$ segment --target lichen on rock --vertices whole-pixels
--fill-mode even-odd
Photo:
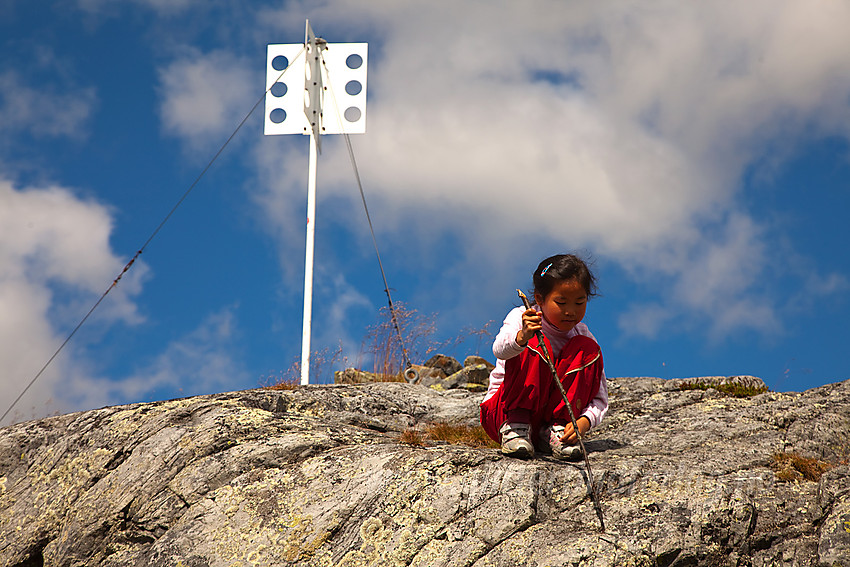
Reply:
[[[543,457],[525,461],[506,458],[497,449],[448,443],[412,445],[399,442],[403,432],[439,423],[475,425],[481,395],[459,387],[440,392],[423,384],[389,383],[298,387],[287,391],[256,390],[94,410],[14,425],[0,430],[0,566],[185,566],[280,565],[335,567],[373,566],[704,565],[848,565],[850,554],[850,381],[798,393],[769,392],[746,398],[728,397],[712,387],[681,391],[680,382],[649,378],[609,379],[611,406],[607,420],[586,438],[608,531],[600,534],[582,463],[566,463]],[[828,464],[816,477],[782,475],[777,455],[788,455],[788,462]]]

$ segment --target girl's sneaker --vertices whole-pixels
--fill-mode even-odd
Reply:
[[[530,425],[526,423],[506,423],[500,428],[501,450],[503,454],[510,456],[522,458],[530,458],[534,456],[534,448],[530,440]]]
[[[579,460],[582,456],[580,447],[577,445],[569,445],[562,442],[561,438],[564,434],[565,426],[558,424],[554,424],[540,429],[540,446],[543,450],[559,460],[574,461]]]

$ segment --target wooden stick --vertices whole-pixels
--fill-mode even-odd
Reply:
[[[543,353],[538,353],[548,366],[552,374],[553,379],[561,394],[568,410],[572,425],[577,436],[579,445],[583,455],[588,477],[588,483],[590,487],[591,495],[600,525],[601,531],[605,533],[605,527],[601,505],[595,484],[587,452],[570,403],[565,390],[559,378],[551,356],[545,343],[542,331],[537,330],[534,335],[538,338],[538,343]],[[527,310],[531,308],[527,297],[521,290],[517,289],[517,292]]]

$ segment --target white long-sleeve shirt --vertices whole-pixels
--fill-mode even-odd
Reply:
[[[502,384],[505,376],[505,361],[521,354],[525,347],[519,345],[516,341],[517,334],[522,328],[522,315],[526,309],[522,307],[517,307],[510,311],[507,315],[493,345],[493,352],[497,359],[495,367],[490,374],[488,390],[482,403],[494,395]],[[565,332],[556,327],[543,318],[542,329],[552,348],[553,356],[557,355],[569,339],[577,335],[584,335],[596,341],[586,325],[580,322],[571,331]],[[603,369],[598,392],[585,409],[581,415],[587,417],[590,422],[591,428],[596,427],[602,420],[608,411],[608,399],[607,380]]]

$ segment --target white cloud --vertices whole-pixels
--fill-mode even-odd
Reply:
[[[632,306],[622,313],[618,320],[621,331],[627,337],[637,336],[650,339],[656,338],[662,335],[664,330],[669,328],[675,317],[670,309],[657,304],[641,304]]]
[[[303,276],[306,217],[307,156],[305,139],[301,136],[295,137],[297,141],[305,142],[299,151],[291,136],[281,137],[262,137],[255,152],[257,187],[249,194],[256,207],[260,227],[273,238],[278,248],[278,254],[285,280],[293,285],[297,285]]]
[[[109,248],[108,239],[113,225],[109,211],[99,204],[78,199],[67,189],[56,187],[15,189],[9,181],[0,180],[0,301],[0,360],[5,371],[0,376],[0,403],[4,412],[50,359],[70,331],[121,271],[121,263]],[[206,318],[195,330],[169,344],[148,366],[127,377],[99,378],[96,363],[85,356],[85,335],[114,323],[135,324],[142,320],[131,298],[139,293],[148,268],[139,260],[102,303],[84,330],[57,356],[4,420],[4,424],[45,415],[161,396],[206,394],[252,382],[244,369],[235,361],[233,344],[237,341],[233,309],[225,309]]]
[[[320,16],[332,20],[376,20],[388,23],[379,62],[370,67],[369,136],[357,142],[360,165],[385,204],[382,220],[449,209],[473,212],[462,225],[443,226],[474,240],[494,242],[491,258],[515,251],[499,244],[537,234],[573,248],[586,246],[621,262],[641,281],[654,281],[659,273],[667,274],[671,284],[658,287],[666,309],[698,318],[710,333],[745,327],[772,334],[780,322],[769,287],[763,285],[771,236],[735,198],[745,170],[769,148],[793,153],[787,141],[829,134],[850,135],[850,59],[850,37],[844,31],[850,7],[824,2],[822,11],[804,3],[762,1],[741,4],[663,2],[652,7],[623,1],[596,9],[587,4],[470,2],[451,6],[452,16],[414,3],[379,4],[352,2],[350,13],[335,6]],[[323,171],[340,171],[339,185],[349,172],[341,156]],[[717,309],[724,297],[731,308]]]
[[[173,341],[146,366],[127,376],[99,377],[92,368],[95,364],[84,359],[67,360],[69,354],[65,353],[64,360],[57,358],[56,363],[36,383],[31,393],[18,404],[6,423],[23,419],[42,417],[46,414],[148,400],[208,394],[237,389],[253,382],[252,378],[235,358],[233,344],[238,338],[234,320],[234,309],[227,308],[211,314],[200,323],[197,328]]]
[[[774,259],[777,228],[758,221],[738,197],[744,174],[757,176],[795,154],[794,142],[828,136],[850,137],[850,33],[850,5],[830,1],[765,0],[688,3],[672,0],[646,3],[479,0],[438,4],[407,1],[341,0],[323,3],[289,2],[257,11],[257,26],[239,31],[230,21],[215,22],[216,31],[271,42],[300,42],[305,15],[328,41],[362,41],[371,33],[368,134],[352,138],[380,239],[405,251],[401,263],[417,264],[439,236],[449,233],[464,245],[440,253],[440,274],[423,270],[424,278],[454,278],[467,297],[495,295],[485,287],[502,281],[468,283],[481,272],[458,266],[486,266],[494,273],[520,255],[532,266],[539,259],[527,250],[542,243],[567,249],[586,248],[621,265],[637,284],[655,290],[621,317],[623,333],[654,337],[667,328],[698,327],[713,337],[738,328],[770,334],[781,328],[786,304],[848,293],[847,275],[820,272],[816,267],[785,273],[805,292],[780,299],[770,277],[782,272]],[[122,266],[108,244],[112,228],[110,211],[61,187],[16,188],[0,178],[0,360],[8,361],[2,381],[4,399],[19,391]],[[222,50],[207,52],[185,47],[159,71],[162,129],[186,142],[192,154],[209,158],[263,93],[262,61]],[[103,403],[145,395],[189,375],[203,392],[227,386],[241,371],[226,347],[233,333],[233,313],[226,309],[168,348],[153,364],[117,385],[99,384],[80,359],[63,355],[22,404],[23,408]],[[303,261],[306,138],[272,139],[253,133],[257,188],[252,193],[265,228],[278,243],[285,281],[300,284]],[[63,90],[39,84],[19,71],[0,71],[0,119],[6,132],[48,137],[84,135],[98,99],[94,89],[79,87],[62,74]],[[363,213],[322,205],[352,197],[351,166],[338,138],[327,140],[320,164],[319,223],[361,223]],[[356,343],[345,323],[350,313],[370,303],[341,278],[327,280],[327,293],[335,297],[316,343],[343,340],[348,353]],[[109,323],[140,321],[134,301],[146,269],[138,264],[102,308]],[[137,0],[162,16],[151,34],[158,37],[192,1]],[[113,4],[99,0],[79,0],[84,11],[109,17]],[[174,53],[177,37],[157,49]],[[280,34],[280,25],[297,34]]]
[[[636,307],[660,322],[695,316],[709,333],[746,327],[770,334],[781,322],[770,286],[764,283],[773,228],[759,225],[737,197],[746,169],[766,162],[765,155],[793,156],[791,141],[829,135],[850,136],[850,38],[843,24],[850,19],[850,6],[832,2],[775,1],[688,3],[669,0],[648,5],[631,2],[592,3],[480,1],[446,4],[342,0],[318,6],[291,1],[277,11],[258,11],[259,25],[299,29],[293,24],[303,13],[327,41],[359,41],[358,34],[376,33],[370,57],[368,135],[353,139],[379,232],[408,235],[407,250],[430,246],[433,234],[449,231],[468,244],[451,261],[499,264],[506,255],[526,254],[526,241],[559,243],[565,249],[588,248],[623,265],[638,283],[650,284],[664,275],[657,302]],[[224,109],[252,104],[263,80],[244,70],[258,65],[221,52],[195,59],[182,59],[163,72],[165,123],[175,133],[193,141],[227,124]],[[263,213],[282,243],[281,263],[290,272],[300,268],[300,255],[292,255],[302,226],[291,196],[303,194],[303,160],[281,164],[265,142],[260,152]],[[322,159],[320,204],[352,190],[350,167],[341,144],[326,143]],[[735,307],[718,316],[717,304],[724,297],[733,297]],[[279,30],[269,30],[270,42],[281,42]],[[419,254],[411,252],[403,261],[415,262]]]
[[[736,213],[722,225],[722,234],[703,241],[677,281],[674,289],[675,299],[695,312],[701,313],[708,322],[706,329],[716,336],[727,330],[738,328],[753,328],[768,333],[779,332],[779,321],[769,299],[761,295],[765,288],[759,281],[765,270],[767,254],[764,236],[750,218]],[[757,293],[742,293],[752,289]]]
[[[0,122],[3,126],[5,138],[10,139],[13,133],[23,131],[39,136],[58,136],[83,137],[97,99],[94,89],[74,87],[65,79],[59,87],[56,81],[44,84],[30,84],[14,69],[0,73]],[[56,73],[62,75],[60,68]]]
[[[850,282],[845,276],[834,273],[823,276],[816,274],[811,275],[806,289],[815,297],[826,296],[850,290]]]
[[[196,329],[172,342],[147,366],[124,378],[105,380],[80,380],[74,394],[80,398],[80,406],[91,407],[103,403],[112,403],[129,400],[135,401],[157,396],[158,391],[172,392],[175,397],[207,394],[231,390],[250,381],[246,371],[233,357],[233,344],[238,338],[235,321],[234,308],[226,308],[207,316]]]
[[[358,311],[366,311],[377,313],[377,309],[368,298],[350,284],[343,274],[327,274],[330,270],[320,268],[316,278],[318,293],[331,299],[329,303],[314,305],[313,334],[316,339],[315,344],[322,344],[339,345],[342,349],[341,356],[348,360],[357,360],[361,356],[363,336],[351,336],[352,329],[348,323],[352,317],[352,312]]]
[[[148,7],[163,16],[170,16],[185,10],[194,4],[199,4],[198,0],[132,0],[138,5],[144,7]],[[116,8],[116,3],[112,0],[77,0],[78,6],[85,12],[95,15],[110,15]]]
[[[0,179],[0,313],[0,360],[3,368],[0,401],[4,412],[50,358],[67,335],[120,271],[122,263],[113,253],[108,243],[113,221],[108,210],[98,203],[81,200],[67,189],[55,186],[17,189],[8,180]],[[69,379],[77,362],[65,351],[36,382],[16,407],[19,416],[40,415],[50,411],[63,411],[73,407],[66,396]],[[140,317],[131,298],[139,292],[145,268],[139,261],[135,274],[126,277],[103,304],[97,315],[100,322],[137,323]]]
[[[812,4],[792,0],[781,2],[759,0],[745,5],[720,2],[697,4],[666,2],[652,10],[621,3],[620,9],[599,11],[594,21],[604,47],[586,57],[581,67],[593,94],[600,97],[606,109],[647,125],[697,159],[712,166],[734,166],[727,181],[737,179],[739,169],[766,140],[814,123],[846,134],[848,110],[844,101],[850,85],[845,54],[850,47],[850,40],[841,28],[850,16],[850,6],[831,2]]]
[[[222,52],[202,54],[194,50],[189,51],[160,71],[160,88],[162,120],[166,131],[189,141],[194,149],[201,149],[205,153],[223,143],[263,92],[260,73],[262,65],[254,65],[230,54]]]

